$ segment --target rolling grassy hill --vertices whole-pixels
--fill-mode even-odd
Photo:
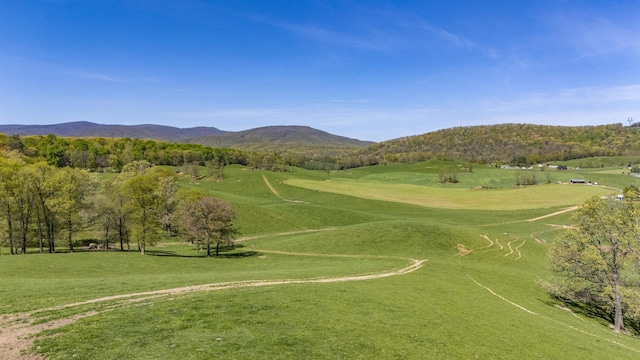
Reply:
[[[545,256],[548,246],[569,222],[571,212],[559,212],[592,196],[629,185],[640,185],[640,179],[621,174],[616,168],[553,173],[556,182],[578,176],[598,178],[602,187],[558,184],[512,189],[516,170],[482,167],[460,177],[460,183],[450,186],[437,183],[438,169],[453,164],[433,161],[424,163],[388,165],[333,172],[293,169],[286,173],[250,171],[241,166],[229,166],[222,182],[206,177],[195,183],[184,179],[182,186],[207,192],[230,202],[239,213],[240,247],[220,259],[206,259],[196,255],[191,246],[168,240],[149,251],[157,256],[141,256],[135,252],[95,252],[38,256],[0,256],[2,279],[0,314],[49,309],[29,315],[43,322],[66,318],[69,325],[53,327],[36,340],[37,349],[53,359],[78,358],[105,359],[199,359],[222,358],[245,359],[392,359],[604,359],[636,359],[640,354],[640,339],[610,331],[606,323],[567,308],[545,293],[537,283],[548,275]],[[457,208],[426,202],[415,204],[409,199],[373,199],[371,193],[397,193],[397,187],[411,183],[415,197],[453,197],[451,190],[467,190]],[[501,196],[491,196],[492,192],[515,191],[520,202],[531,205],[514,208]],[[541,188],[552,193],[560,188],[564,201],[537,192]],[[345,190],[331,184],[361,184]],[[493,190],[470,190],[491,183]],[[77,303],[62,309],[54,306]],[[165,293],[145,293],[165,289]]]

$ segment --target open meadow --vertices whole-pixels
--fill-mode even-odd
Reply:
[[[194,183],[182,178],[181,187],[197,189],[228,201],[239,214],[235,223],[240,232],[235,248],[216,258],[206,258],[175,238],[164,238],[144,256],[135,251],[87,251],[70,254],[9,256],[6,248],[0,249],[0,327],[0,359],[37,359],[33,353],[45,354],[48,359],[539,359],[640,359],[640,339],[624,334],[614,334],[607,324],[563,306],[540,288],[539,281],[547,278],[546,253],[549,245],[569,222],[572,212],[589,197],[617,195],[627,185],[640,185],[640,179],[627,175],[621,166],[562,171],[551,169],[516,170],[474,165],[472,171],[453,163],[432,161],[410,165],[398,164],[328,172],[292,168],[283,173],[252,170],[236,165],[227,167],[221,182],[207,176]],[[539,186],[514,187],[517,173],[536,174]],[[458,184],[440,184],[437,176],[444,171],[457,173]],[[585,179],[598,185],[570,184],[570,179]]]

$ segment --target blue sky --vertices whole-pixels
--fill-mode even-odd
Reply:
[[[308,125],[334,134],[366,140],[380,141],[452,127],[504,123],[528,123],[558,125],[591,125],[640,121],[640,1],[533,1],[445,1],[239,1],[164,1],[132,0],[128,1],[0,0],[0,124],[49,124],[73,121],[89,121],[106,124],[161,124],[179,127],[212,126],[229,132],[270,125]]]

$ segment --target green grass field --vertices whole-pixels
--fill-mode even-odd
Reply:
[[[172,239],[151,249],[146,257],[134,252],[83,252],[75,254],[8,256],[5,248],[0,256],[2,325],[15,326],[11,319],[24,312],[37,323],[62,322],[37,336],[32,349],[52,359],[569,359],[637,359],[640,355],[640,339],[612,332],[604,322],[564,309],[537,284],[547,276],[546,248],[570,221],[571,211],[553,214],[592,197],[612,194],[627,185],[637,185],[637,179],[606,168],[552,173],[553,183],[530,187],[514,188],[514,171],[475,166],[472,173],[459,173],[460,183],[452,186],[437,184],[438,170],[445,166],[456,166],[445,162],[429,162],[420,164],[379,166],[329,173],[294,169],[287,173],[250,171],[238,166],[228,167],[221,183],[205,178],[194,184],[185,180],[183,186],[199,189],[228,200],[239,212],[240,246],[223,257],[209,259],[196,255],[193,249]],[[556,184],[578,177],[598,182],[600,186]],[[424,260],[420,267],[411,267],[415,260]]]

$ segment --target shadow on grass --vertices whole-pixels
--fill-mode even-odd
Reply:
[[[151,249],[147,249],[146,251],[145,249],[145,255],[163,257],[175,257],[190,258],[194,258],[203,257],[199,254],[181,254],[174,251],[168,250]]]
[[[221,251],[217,258],[237,259],[261,256],[262,254],[256,251],[237,251],[237,250],[245,247],[241,244],[235,244],[230,246],[221,247]],[[206,253],[206,249],[202,249],[199,253],[193,253],[189,254],[179,253],[175,251],[163,249],[148,249],[145,253],[151,256],[165,256],[172,257],[195,258],[207,258]],[[214,249],[213,248],[211,258],[216,258]]]
[[[261,256],[262,254],[256,251],[245,251],[241,252],[227,253],[222,253],[217,257],[222,258],[239,258],[254,257]],[[212,255],[213,258],[216,255]]]

